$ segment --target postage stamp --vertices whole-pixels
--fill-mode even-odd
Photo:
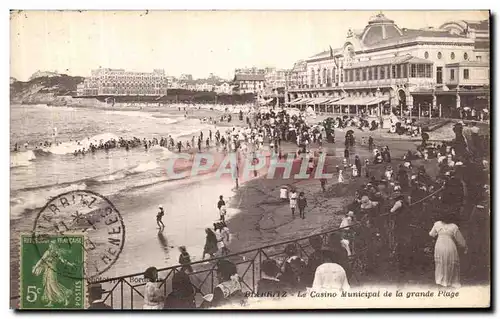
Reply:
[[[86,252],[86,259],[83,268],[82,278],[90,279],[102,274],[112,267],[118,258],[124,246],[125,238],[125,226],[121,215],[114,205],[105,197],[97,193],[85,190],[78,190],[61,194],[51,199],[42,209],[35,220],[33,228],[33,238],[42,238],[55,234],[62,236],[71,235],[86,234],[84,240],[81,244]],[[35,243],[38,255],[42,256],[42,248]],[[79,273],[67,273],[66,276],[79,275]]]
[[[21,235],[20,258],[20,309],[85,309],[85,288],[84,269],[83,265],[85,260],[84,235],[51,235],[36,237],[29,235]]]

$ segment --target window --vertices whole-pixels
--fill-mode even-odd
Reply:
[[[453,52],[452,51],[450,56],[452,61],[453,60],[455,59],[455,53]]]
[[[391,72],[392,76],[391,78],[394,78],[392,79],[396,78],[396,67],[394,64],[392,67],[392,74]]]
[[[382,66],[380,69],[380,78],[381,80],[385,79],[385,72],[386,66]]]
[[[476,56],[476,60],[477,62],[481,62],[482,58],[481,56]]]
[[[428,59],[429,55],[430,54],[426,51],[424,54],[424,58],[427,59]]]
[[[463,78],[465,79],[469,79],[469,69],[464,69],[463,72]]]
[[[432,65],[428,64],[426,64],[425,67],[425,77],[428,78],[432,78]]]
[[[401,78],[401,65],[397,65],[396,68],[396,78]]]
[[[314,85],[315,81],[315,71],[313,70],[311,70],[311,85]]]
[[[366,79],[366,75],[364,67],[362,70],[361,68],[361,81],[367,80]]]
[[[468,59],[468,55],[466,51],[463,56],[464,60],[467,61]]]
[[[327,70],[325,69],[323,69],[323,78],[322,76],[323,83],[326,83],[327,75]]]
[[[342,68],[340,71],[341,80],[340,78],[340,80],[343,84],[344,81],[344,73]]]
[[[410,67],[410,76],[411,78],[415,78],[416,76],[416,66],[415,64],[411,64]]]
[[[379,67],[377,66],[378,67],[374,67],[373,79],[376,80],[378,80]]]
[[[407,64],[403,64],[402,66],[401,64],[402,72],[402,78],[407,78],[408,76],[408,66]]]
[[[452,82],[455,78],[455,71],[456,70],[452,69],[450,71],[450,79]]]
[[[372,68],[368,68],[367,73],[368,73],[367,80],[371,81],[372,80],[372,76],[373,72],[372,73]]]
[[[424,78],[425,76],[425,66],[427,65],[422,64],[418,64],[417,67],[417,77],[420,78]]]
[[[354,70],[355,74],[355,81],[360,81],[360,69],[356,69]]]
[[[442,67],[437,67],[436,72],[436,80],[437,84],[442,84]]]
[[[442,53],[440,52],[437,53],[437,58],[440,59],[442,58]]]

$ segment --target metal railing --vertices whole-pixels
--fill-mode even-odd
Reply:
[[[261,276],[260,266],[263,260],[273,257],[281,267],[286,259],[284,248],[289,244],[295,245],[299,256],[305,259],[314,251],[309,243],[309,239],[316,236],[320,236],[325,244],[328,242],[328,237],[333,233],[344,231],[344,227],[331,230],[296,239],[281,242],[219,257],[190,263],[195,271],[188,273],[196,293],[197,304],[201,303],[201,297],[206,294],[212,293],[217,283],[216,269],[217,261],[223,258],[233,262],[237,267],[244,291],[256,292],[258,282]],[[103,295],[103,301],[115,309],[141,309],[143,305],[143,288],[146,283],[142,278],[143,272],[92,282],[96,284],[102,284],[104,290]],[[357,235],[354,241],[354,254],[349,257],[349,264],[351,276],[350,281],[361,285],[365,269],[366,253],[371,242],[370,233],[365,221],[360,221],[350,226],[350,231],[354,231]],[[158,269],[159,278],[162,278],[160,287],[166,297],[171,290],[171,279],[176,272],[180,272],[185,265],[177,265]],[[421,212],[426,210],[426,207],[442,189],[440,189],[409,206],[409,213],[417,211]],[[389,224],[394,214],[384,213],[377,217],[384,226],[387,242],[395,242],[394,235]]]

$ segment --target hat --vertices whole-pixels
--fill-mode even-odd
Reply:
[[[459,125],[464,126],[464,122],[461,120],[457,122],[454,126],[455,126]]]
[[[353,211],[349,211],[347,214],[347,216],[352,217],[354,216],[354,212]]]
[[[163,209],[163,206],[161,205],[158,206],[159,209]]]

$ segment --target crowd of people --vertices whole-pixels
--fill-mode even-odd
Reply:
[[[488,161],[478,158],[478,153],[470,151],[482,146],[469,143],[463,136],[463,123],[456,123],[454,130],[456,137],[451,143],[427,143],[425,137],[417,152],[409,151],[402,159],[401,164],[395,165],[389,147],[377,145],[371,136],[366,140],[362,138],[361,147],[367,146],[372,153],[371,158],[362,159],[357,153],[351,161],[356,141],[352,131],[346,132],[343,165],[337,165],[338,183],[344,183],[350,179],[362,180],[361,185],[354,194],[354,200],[347,206],[338,231],[329,234],[326,241],[316,235],[308,239],[313,251],[309,256],[300,257],[294,244],[287,245],[284,251],[285,259],[281,265],[277,260],[267,259],[260,264],[262,274],[257,284],[257,294],[261,296],[283,291],[295,291],[307,289],[348,290],[353,273],[361,269],[353,269],[350,257],[363,258],[362,270],[368,274],[376,273],[382,260],[393,260],[401,277],[419,267],[428,267],[434,258],[435,284],[441,287],[460,287],[460,258],[467,250],[468,244],[461,232],[462,225],[466,225],[471,207],[481,207],[487,210],[489,198],[489,168]],[[260,149],[266,139],[271,150],[279,154],[282,140],[295,143],[299,152],[309,153],[311,144],[316,143],[319,147],[335,133],[328,125],[318,126],[308,124],[304,116],[287,114],[284,110],[240,115],[239,119],[247,123],[246,127],[228,129],[222,134],[217,130],[214,135],[216,145],[227,151]],[[226,223],[227,206],[221,195],[217,204],[219,219],[211,228],[207,228],[203,257],[220,257],[216,266],[219,283],[212,293],[203,297],[203,303],[198,307],[215,307],[230,303],[244,303],[245,297],[236,265],[228,259],[224,259],[230,252],[231,234]],[[180,263],[183,268],[173,277],[172,292],[167,296],[162,295],[157,287],[159,280],[155,269],[146,269],[145,276],[149,281],[145,289],[145,308],[151,309],[196,307],[194,296],[198,291],[190,280],[191,259],[185,247],[181,247]],[[297,211],[299,218],[305,219],[307,207],[305,192],[287,188],[281,197],[289,202],[292,218]],[[433,178],[426,170],[426,160],[437,158],[437,174]],[[326,180],[320,179],[322,191],[327,193]],[[172,146],[171,141],[163,139],[163,143]],[[212,140],[211,130],[207,139]],[[204,139],[201,131],[199,139]]]

